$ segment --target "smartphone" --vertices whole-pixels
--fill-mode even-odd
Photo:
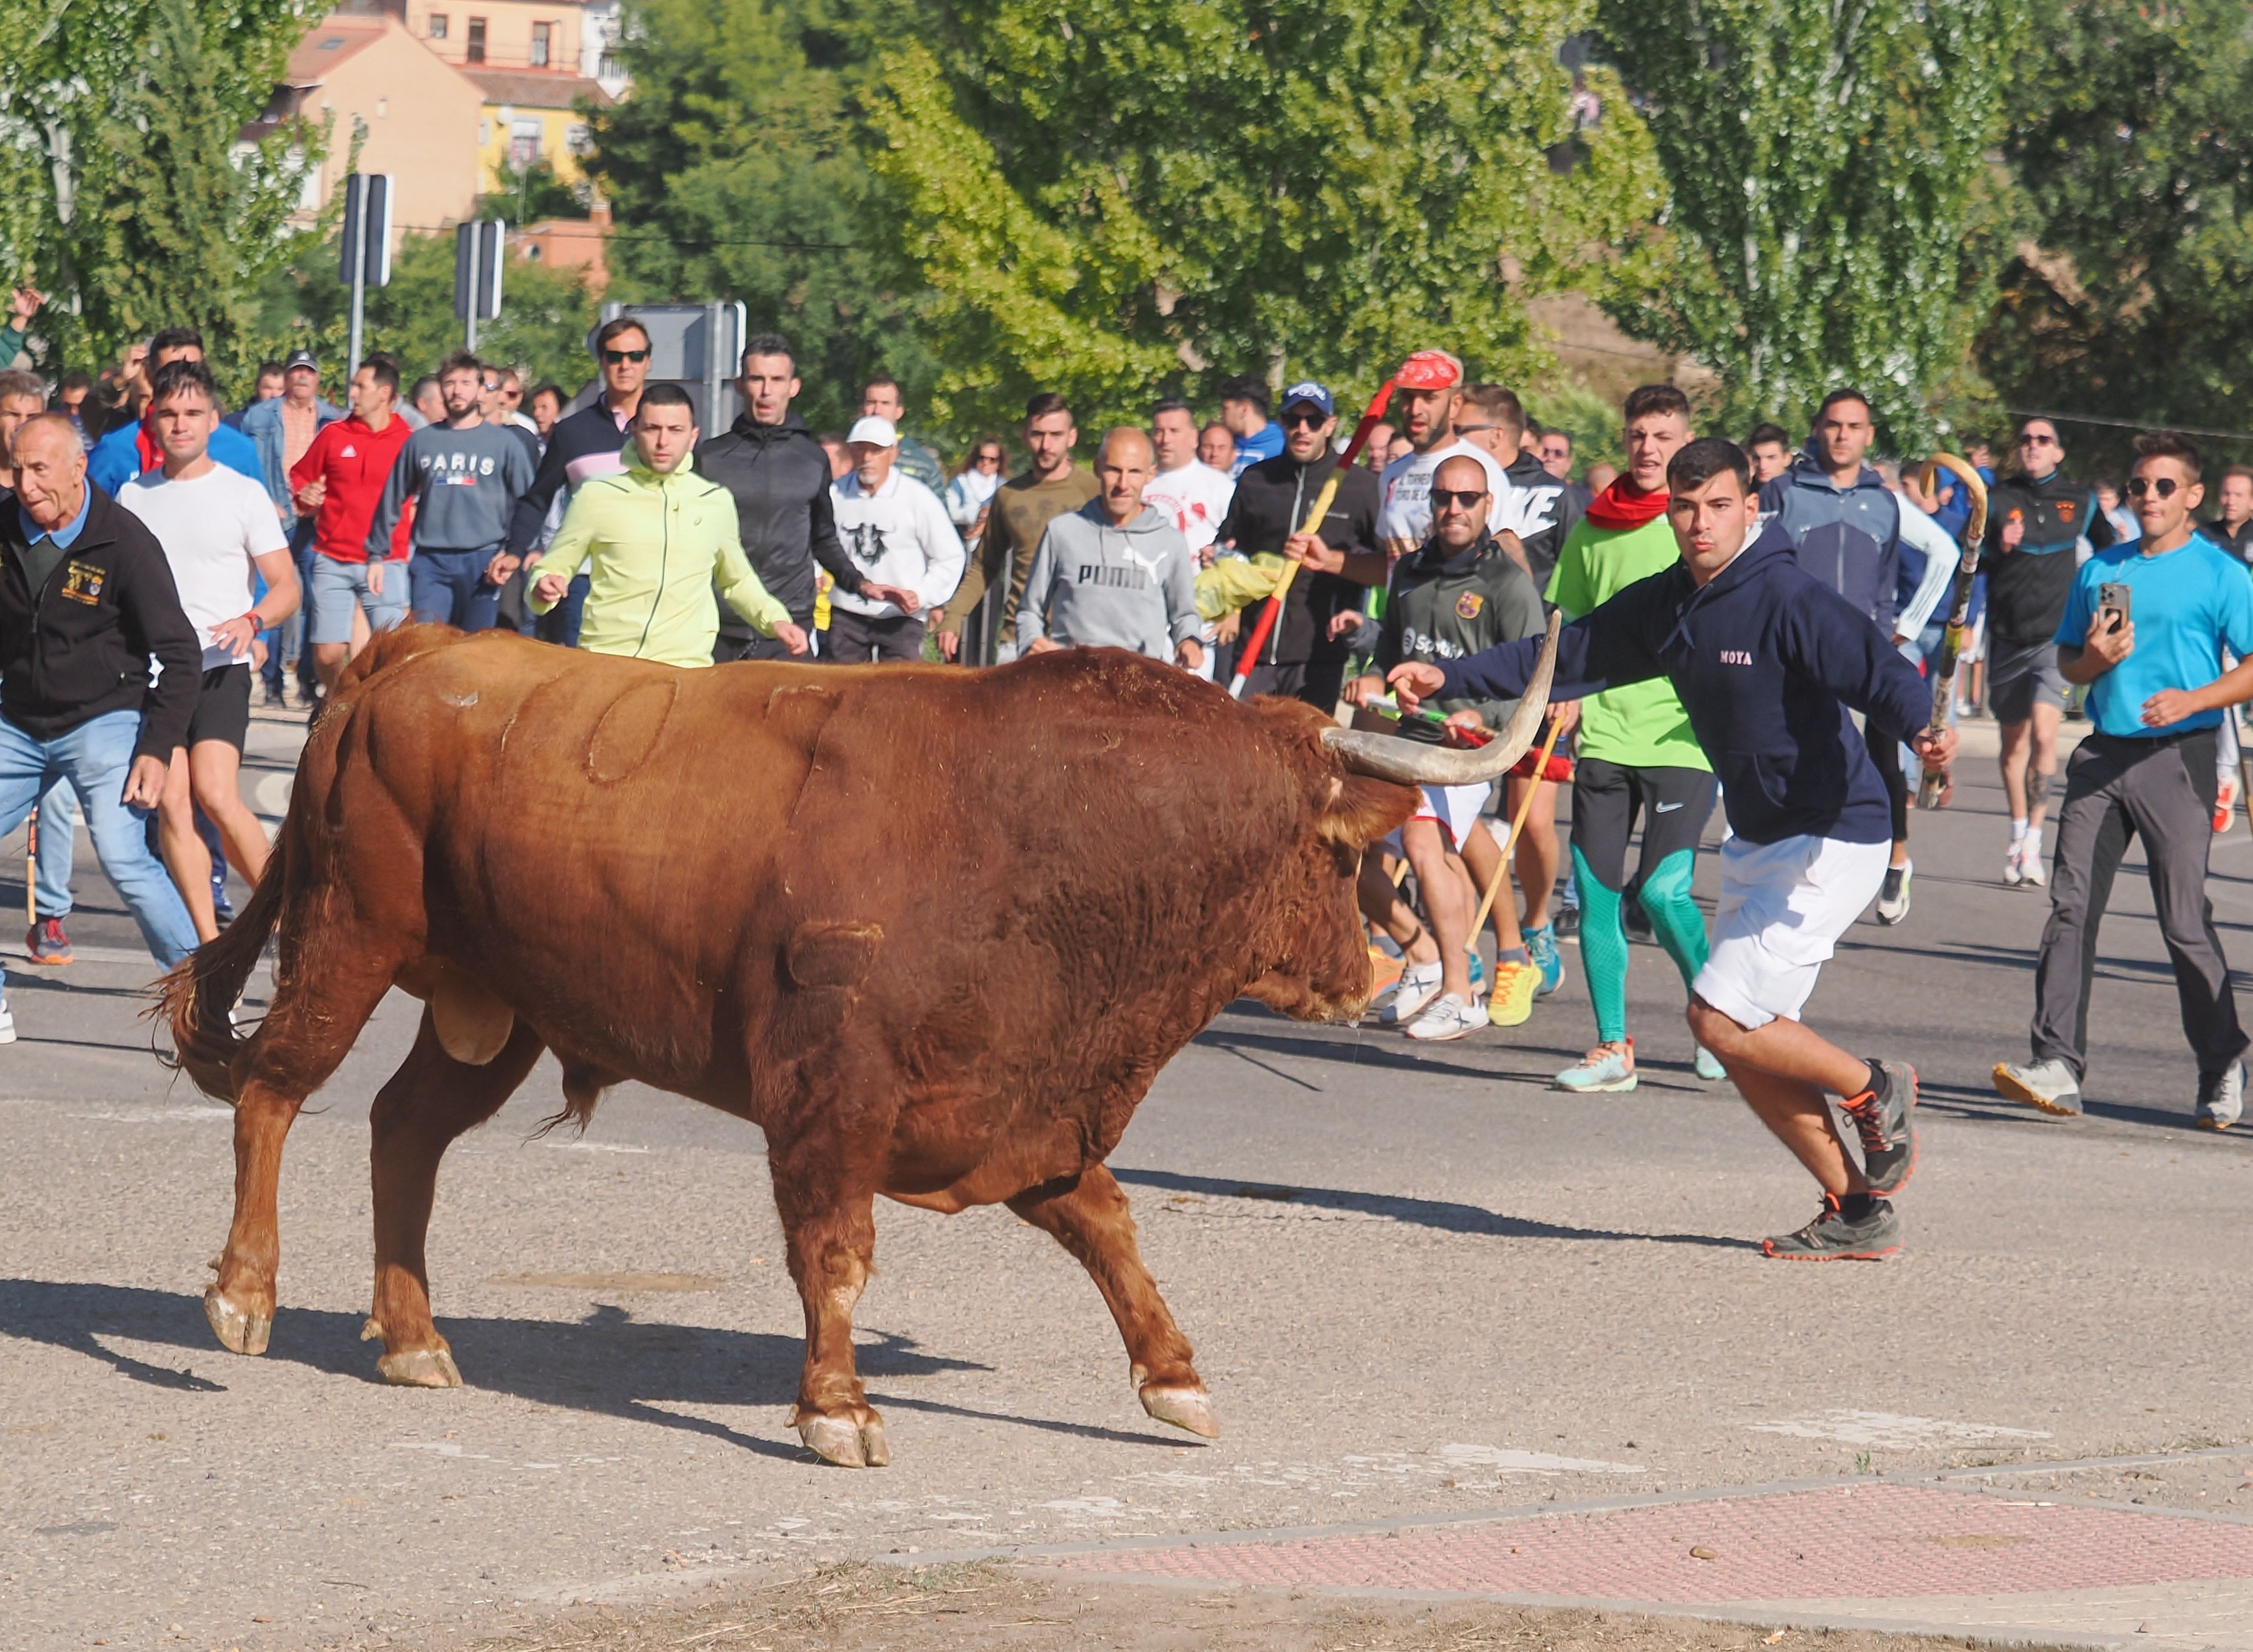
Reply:
[[[2099,585],[2099,612],[2110,611],[2118,616],[2108,629],[2108,632],[2117,632],[2129,621],[2131,615],[2131,589],[2126,583],[2108,582]]]

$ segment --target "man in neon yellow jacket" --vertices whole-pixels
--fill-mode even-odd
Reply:
[[[729,491],[693,473],[690,456],[697,435],[692,402],[677,387],[659,385],[645,389],[636,414],[627,470],[590,478],[576,491],[529,591],[532,610],[544,614],[563,599],[572,577],[585,568],[592,576],[578,645],[581,648],[685,666],[709,666],[719,620],[713,587],[755,630],[782,641],[794,656],[808,652],[807,635],[760,582],[740,544],[738,512]]]

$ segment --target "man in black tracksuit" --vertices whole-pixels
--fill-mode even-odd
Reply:
[[[203,643],[184,612],[165,554],[147,526],[88,483],[86,455],[75,429],[64,415],[48,413],[24,422],[12,439],[13,491],[0,493],[0,834],[12,833],[59,779],[71,782],[101,861],[161,966],[170,969],[194,949],[197,936],[178,890],[149,847],[144,823],[161,798],[175,750],[185,746],[202,679]],[[16,1039],[13,1018],[0,996],[0,1044]]]
[[[729,431],[701,443],[693,454],[695,471],[728,490],[737,505],[743,547],[765,589],[788,609],[793,624],[810,630],[815,600],[817,561],[845,593],[894,603],[909,614],[922,605],[916,593],[866,581],[836,534],[828,457],[790,403],[800,389],[790,343],[777,334],[755,335],[745,345],[738,386],[745,409]],[[724,603],[714,652],[715,661],[787,658],[787,649],[775,639],[759,637]]]
[[[1287,388],[1280,422],[1285,434],[1285,451],[1249,466],[1242,474],[1217,537],[1245,555],[1279,552],[1300,565],[1247,685],[1247,693],[1292,695],[1329,714],[1337,704],[1348,650],[1347,638],[1330,635],[1335,615],[1361,610],[1366,589],[1385,582],[1388,560],[1377,533],[1381,490],[1376,473],[1358,464],[1345,472],[1325,518],[1312,533],[1301,532],[1306,517],[1336,467],[1329,443],[1337,422],[1330,391],[1309,380]],[[1259,609],[1246,610],[1246,630]]]
[[[624,455],[645,379],[651,351],[647,331],[629,315],[605,323],[596,336],[594,346],[604,389],[592,403],[555,422],[532,486],[520,498],[512,517],[506,545],[509,553],[525,562],[504,598],[503,624],[510,624],[507,608],[523,609],[523,590],[543,549],[547,524],[558,494],[567,502],[585,480],[629,468]],[[589,579],[583,574],[574,578],[565,599],[535,621],[536,634],[543,640],[575,647]]]

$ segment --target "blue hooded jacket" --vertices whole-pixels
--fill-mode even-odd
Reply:
[[[1864,465],[1852,486],[1841,490],[1831,480],[1811,441],[1789,470],[1762,487],[1760,509],[1782,526],[1797,548],[1803,566],[1892,636],[1899,605],[1900,504],[1874,468]]]
[[[1902,739],[1928,723],[1931,696],[1922,678],[1869,619],[1802,567],[1788,533],[1773,522],[1709,583],[1699,589],[1683,562],[1628,587],[1561,631],[1552,697],[1562,701],[1663,676],[1671,682],[1722,786],[1727,821],[1737,836],[1761,845],[1806,834],[1863,844],[1891,841],[1888,797],[1849,712],[1859,709],[1881,735]],[[1447,683],[1433,699],[1516,699],[1524,693],[1542,645],[1537,637],[1440,664]]]

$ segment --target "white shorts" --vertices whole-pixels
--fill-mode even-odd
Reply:
[[[1433,820],[1440,824],[1458,852],[1477,820],[1493,787],[1489,783],[1466,786],[1426,786],[1421,789],[1421,800],[1411,820]],[[1385,847],[1396,854],[1404,854],[1401,833],[1397,829],[1385,840]]]
[[[1879,893],[1890,857],[1889,843],[1855,843],[1802,834],[1771,844],[1754,844],[1730,835],[1719,848],[1720,889],[1708,960],[1691,984],[1693,993],[1748,1031],[1777,1019],[1796,1019],[1816,985],[1821,965],[1832,956],[1836,943]]]

